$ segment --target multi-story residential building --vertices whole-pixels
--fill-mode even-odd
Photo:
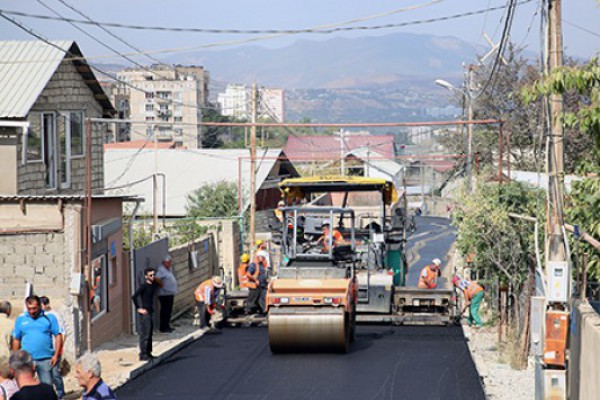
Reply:
[[[155,139],[181,142],[184,147],[193,148],[201,147],[201,131],[202,109],[208,106],[208,92],[209,74],[204,68],[197,66],[179,66],[153,65],[147,69],[137,68],[129,68],[118,73],[117,77],[120,82],[116,82],[112,95],[119,112],[133,121],[129,127],[125,124],[117,129],[117,136],[126,137],[132,140],[140,139],[151,140]]]
[[[226,87],[225,92],[218,94],[217,102],[222,115],[229,116],[241,119],[251,119],[251,88],[245,85],[231,84]],[[258,88],[258,107],[257,111],[259,118],[269,118],[278,121],[284,121],[284,89],[266,88]]]

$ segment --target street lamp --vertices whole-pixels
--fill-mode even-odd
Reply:
[[[463,90],[442,79],[437,79],[434,83],[448,90],[457,92],[464,96],[467,106],[468,121],[472,121],[473,117],[473,107],[472,107],[474,98],[470,90]],[[473,149],[472,145],[473,139],[473,127],[472,123],[467,124],[468,132],[468,142],[466,171],[467,177],[467,192],[469,193],[471,190]],[[471,69],[469,69],[469,81],[471,82],[472,78]]]

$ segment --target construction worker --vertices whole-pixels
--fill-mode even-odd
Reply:
[[[265,267],[269,272],[271,267],[270,260],[270,256],[267,247],[267,243],[264,241],[260,239],[256,241],[256,255],[261,255],[264,257],[265,261]]]
[[[461,316],[468,307],[469,309],[469,316],[467,320],[469,326],[474,324],[477,329],[483,326],[482,320],[479,315],[479,308],[484,295],[484,288],[475,281],[471,280],[463,279],[459,276],[455,276],[452,280],[453,285],[462,290],[465,300],[465,304],[461,312]]]
[[[322,234],[317,241],[317,243],[323,243],[323,248],[324,252],[329,252],[329,236],[331,229],[331,224],[328,220],[324,220],[321,227],[322,229]],[[341,233],[336,228],[331,232],[332,238],[332,245],[334,248],[339,245],[344,243],[344,239]]]
[[[240,264],[237,271],[238,273],[239,288],[242,289],[247,289],[248,287],[248,282],[249,280],[247,275],[247,268],[249,264],[250,258],[250,256],[246,253],[244,253],[240,258]]]
[[[248,265],[247,271],[249,294],[245,306],[245,310],[246,314],[251,314],[258,304],[261,313],[265,313],[266,306],[265,302],[268,283],[268,279],[265,258],[263,254],[257,254],[253,262]]]
[[[199,285],[194,292],[197,303],[198,312],[200,316],[200,325],[201,329],[208,328],[210,320],[217,310],[217,300],[223,287],[223,279],[219,276],[214,276],[211,278],[206,280]]]
[[[437,281],[441,273],[440,267],[441,265],[441,260],[436,258],[431,262],[433,263],[424,267],[421,271],[419,277],[418,288],[427,289],[435,289],[437,286]]]

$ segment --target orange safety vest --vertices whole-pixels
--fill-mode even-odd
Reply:
[[[439,275],[439,271],[432,270],[430,264],[429,266],[424,267],[419,276],[419,280],[418,285],[419,288],[429,289],[433,289],[437,287],[437,279]],[[426,276],[423,278],[423,272],[426,272]]]
[[[472,299],[475,295],[484,290],[478,283],[474,281],[470,281],[466,289],[464,289],[465,296],[466,296],[468,300]]]
[[[332,244],[334,247],[344,242],[344,240],[343,236],[338,230],[334,229],[332,232]],[[325,250],[328,252],[329,248],[328,244],[326,235],[323,240],[323,245]]]
[[[249,279],[247,275],[247,268],[249,264],[247,263],[242,263],[238,268],[238,273],[239,287],[242,288],[248,288],[249,286]]]
[[[209,286],[211,288],[211,292],[210,296],[213,297],[214,293],[214,287],[212,283],[212,279],[209,278],[200,284],[196,289],[194,293],[195,294],[195,298],[197,302],[202,302],[206,304],[211,304],[214,299],[210,298],[211,299],[205,299],[205,296],[206,290]]]
[[[253,261],[257,267],[254,273],[252,274],[248,272],[248,267],[246,272],[247,286],[248,288],[255,289],[258,287],[256,282],[254,281],[258,280],[261,270],[265,268],[263,264],[257,261]],[[251,277],[255,278],[253,279],[255,280],[249,278]]]

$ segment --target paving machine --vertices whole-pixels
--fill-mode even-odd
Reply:
[[[453,291],[449,289],[426,290],[405,287],[407,267],[404,249],[407,221],[405,196],[397,193],[391,181],[360,177],[327,177],[323,178],[297,178],[284,180],[280,185],[286,204],[300,204],[283,208],[282,239],[283,259],[276,278],[271,283],[267,298],[268,305],[269,343],[274,352],[293,350],[306,347],[346,350],[353,335],[354,322],[387,322],[397,324],[448,324],[454,321]],[[312,244],[321,233],[320,225],[326,218],[343,238],[343,245],[328,246],[328,250],[315,248]]]

